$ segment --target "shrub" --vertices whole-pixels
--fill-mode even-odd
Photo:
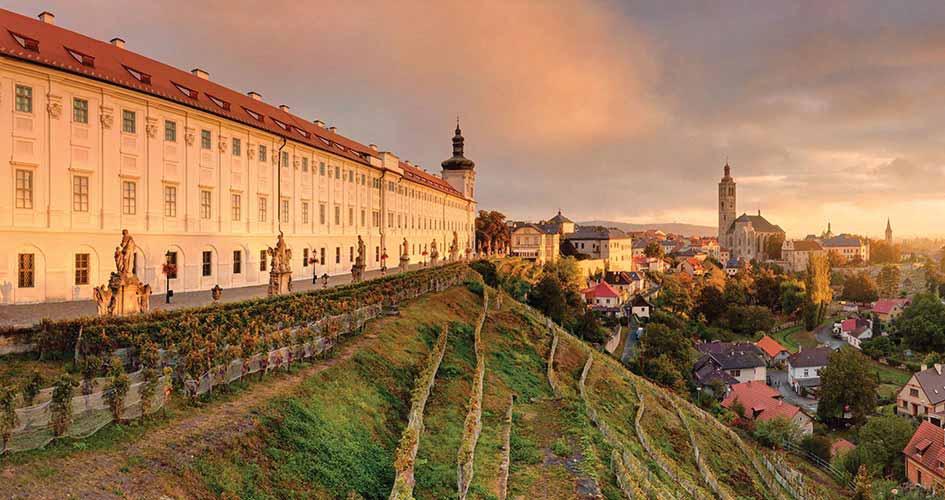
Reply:
[[[0,446],[0,453],[4,450],[12,433],[12,429],[17,426],[18,420],[15,412],[16,400],[16,394],[12,387],[0,387],[0,439],[2,439],[2,446]]]
[[[49,407],[51,415],[51,419],[55,436],[60,436],[64,435],[72,421],[72,406],[71,402],[77,382],[70,375],[62,375],[56,382],[53,388],[52,399]]]
[[[42,377],[38,371],[33,370],[22,391],[24,400],[26,406],[30,406],[43,387],[44,381]]]
[[[482,282],[474,280],[468,280],[464,283],[470,291],[478,296],[482,297],[484,292],[484,286]]]
[[[799,429],[790,421],[782,417],[777,417],[770,420],[756,422],[753,436],[766,446],[777,447],[783,446],[788,443],[795,444],[798,442],[800,435]]]
[[[80,371],[82,378],[82,394],[87,395],[93,392],[94,379],[100,372],[103,365],[103,361],[101,357],[94,355],[87,355],[80,362]]]
[[[801,448],[825,461],[830,461],[831,443],[830,439],[826,436],[822,435],[808,435],[803,438],[800,444]]]
[[[117,357],[112,357],[110,361],[108,371],[110,380],[103,395],[109,406],[109,408],[115,421],[121,421],[124,407],[124,399],[130,387],[130,382],[128,377],[125,373],[121,360]]]

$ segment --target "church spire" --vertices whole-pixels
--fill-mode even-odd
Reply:
[[[456,128],[452,139],[453,149],[453,156],[440,164],[444,170],[472,170],[475,166],[474,162],[464,157],[464,138],[460,126],[459,117],[457,114]]]

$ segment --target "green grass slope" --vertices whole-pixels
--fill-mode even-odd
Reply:
[[[468,499],[499,499],[504,419],[510,398],[514,396],[507,498],[626,498],[619,485],[611,458],[620,454],[631,461],[629,480],[652,498],[687,497],[678,484],[690,483],[696,498],[714,498],[696,466],[692,440],[699,447],[726,496],[734,498],[783,498],[770,490],[729,435],[670,392],[632,374],[615,361],[567,335],[560,335],[554,368],[562,396],[555,399],[547,378],[547,360],[553,338],[542,318],[506,297],[500,309],[490,308],[482,332],[486,368],[482,431],[474,458],[474,472]],[[438,325],[451,324],[446,352],[426,407],[416,463],[414,496],[419,499],[456,499],[457,457],[475,364],[473,330],[483,299],[465,288],[458,287],[404,304],[400,317],[383,318],[369,324],[361,335],[377,336],[373,344],[348,359],[342,360],[307,380],[294,396],[273,401],[259,417],[257,428],[246,438],[206,454],[183,480],[198,497],[280,498],[387,498],[394,478],[393,455],[405,425],[414,379],[435,339]],[[641,399],[646,407],[639,424],[678,479],[671,477],[643,447],[634,425]],[[586,407],[579,390],[580,376],[589,354],[596,359],[585,381]],[[617,439],[608,439],[589,419],[591,406]],[[682,412],[696,436],[691,439],[676,409]]]

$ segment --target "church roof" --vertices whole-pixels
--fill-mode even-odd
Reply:
[[[765,233],[784,233],[783,229],[779,226],[771,223],[759,214],[760,215],[751,215],[743,214],[733,221],[727,232],[732,232],[737,223],[750,223],[756,232]]]
[[[576,231],[565,236],[565,240],[599,240],[622,239],[631,238],[628,234],[621,230],[616,228],[608,228],[601,226],[581,226],[576,229]]]
[[[564,223],[573,223],[573,221],[562,215],[561,211],[559,209],[556,216],[552,217],[548,222],[557,224]]]
[[[859,247],[863,244],[860,238],[847,234],[842,234],[823,241],[822,245],[825,247]]]

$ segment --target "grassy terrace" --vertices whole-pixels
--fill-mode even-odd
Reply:
[[[808,348],[815,347],[819,344],[813,333],[804,330],[803,326],[796,326],[782,330],[771,335],[776,340],[787,349],[792,352],[797,352],[801,347]]]

